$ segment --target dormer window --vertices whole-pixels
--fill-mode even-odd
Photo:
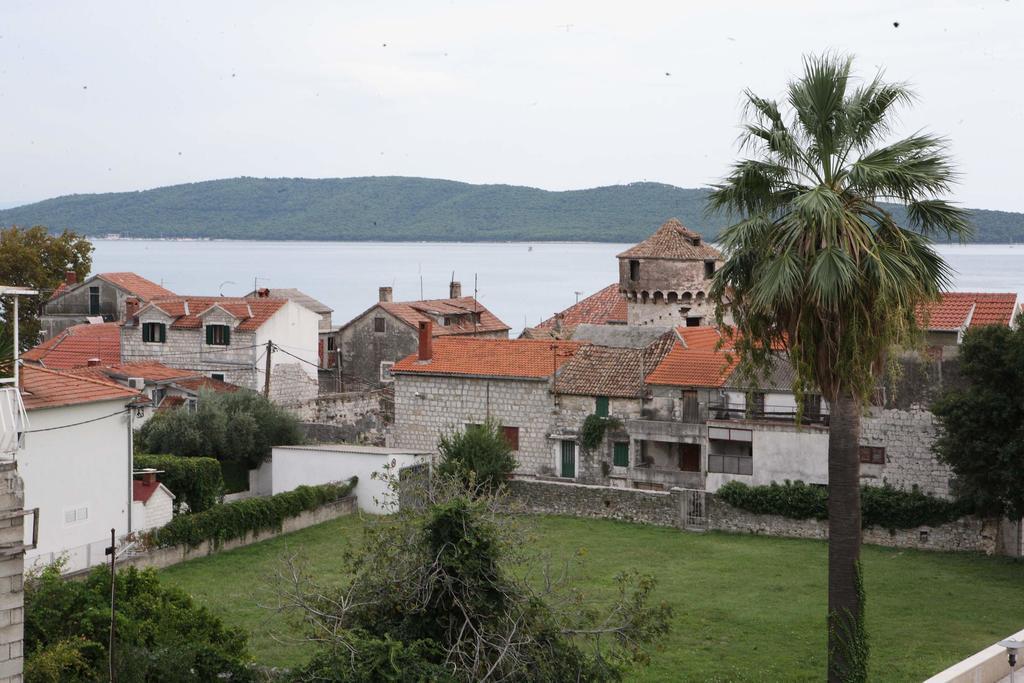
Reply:
[[[230,344],[230,335],[231,329],[228,325],[219,324],[215,325],[206,325],[206,345],[227,346]]]
[[[166,324],[155,322],[142,323],[142,341],[146,343],[166,343]]]
[[[691,238],[691,242],[693,246],[700,246],[701,242],[701,238],[698,236],[696,236]]]

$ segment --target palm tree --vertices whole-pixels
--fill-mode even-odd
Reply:
[[[737,330],[735,349],[747,368],[765,367],[779,348],[787,351],[797,371],[796,395],[817,387],[831,404],[829,444],[828,677],[830,681],[862,680],[866,677],[867,653],[859,559],[861,536],[859,453],[860,417],[893,348],[911,343],[916,335],[915,311],[949,284],[949,268],[929,244],[931,234],[964,239],[970,231],[965,212],[943,200],[956,176],[943,139],[921,132],[887,143],[896,109],[914,99],[906,84],[883,82],[881,75],[857,85],[851,75],[852,58],[826,54],[804,58],[803,74],[788,84],[783,104],[745,91],[746,110],[740,149],[749,156],[735,163],[727,177],[712,189],[709,207],[738,219],[719,238],[728,258],[715,277],[712,295],[720,305],[720,323],[728,311]],[[903,206],[898,213],[886,201]]]

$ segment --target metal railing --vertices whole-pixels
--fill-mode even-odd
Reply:
[[[726,404],[710,404],[708,411],[708,419],[721,420],[762,420],[795,423],[798,413],[791,411],[761,408],[732,407]],[[805,411],[801,417],[800,424],[809,425],[816,425],[829,426],[829,413],[819,411]]]

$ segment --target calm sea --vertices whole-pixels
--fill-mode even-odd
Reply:
[[[461,282],[465,296],[477,289],[479,300],[517,332],[525,325],[533,325],[618,279],[615,255],[628,248],[628,244],[586,243],[422,243],[104,240],[96,239],[93,272],[134,271],[179,293],[243,295],[258,286],[299,288],[334,308],[334,324],[341,324],[375,303],[379,286],[393,286],[396,300],[446,297],[451,277]],[[956,272],[956,290],[1019,292],[1024,302],[1024,245],[939,246],[939,250]]]

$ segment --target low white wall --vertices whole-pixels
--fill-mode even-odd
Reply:
[[[1008,660],[1007,650],[998,644],[994,644],[985,649],[926,680],[925,683],[997,683],[1008,679],[1011,672]],[[1019,674],[1024,668],[1024,652],[1019,652],[1017,664],[1014,669],[1020,677],[1024,674]],[[1006,640],[1024,641],[1024,629],[1006,638]]]
[[[397,508],[397,497],[388,489],[386,480],[379,476],[384,473],[397,475],[398,470],[428,460],[429,456],[420,454],[391,452],[387,449],[353,446],[347,451],[340,447],[291,446],[274,448],[271,463],[272,470],[271,481],[273,494],[294,490],[301,485],[315,485],[346,480],[354,476],[358,477],[358,483],[354,492],[357,496],[359,508],[363,511],[374,514],[385,514]]]

